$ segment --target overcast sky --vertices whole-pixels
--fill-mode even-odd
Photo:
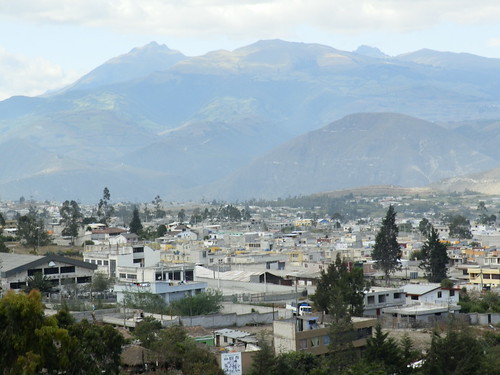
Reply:
[[[133,48],[155,41],[190,56],[199,55],[217,49],[233,50],[261,39],[274,39],[325,44],[342,50],[353,51],[360,45],[374,46],[391,56],[426,48],[442,51],[466,52],[488,57],[500,58],[500,2],[495,0],[226,0],[0,0],[0,100],[15,95],[37,95],[70,83],[110,58],[127,52]]]

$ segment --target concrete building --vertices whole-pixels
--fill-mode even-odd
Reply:
[[[467,267],[467,272],[469,279],[470,284],[476,285],[482,288],[497,288],[500,284],[500,266],[490,265],[488,266],[471,266]]]
[[[190,281],[186,282],[156,281],[151,282],[137,283],[120,283],[114,285],[114,290],[117,294],[117,302],[122,304],[127,293],[150,293],[158,295],[164,300],[167,305],[174,301],[205,292],[207,287],[207,284],[203,282],[194,282]]]
[[[275,352],[282,353],[293,351],[299,351],[311,353],[317,355],[325,354],[329,351],[331,326],[319,323],[319,318],[311,316],[301,316],[286,320],[276,320],[273,322],[274,342]],[[355,339],[352,342],[354,348],[361,348],[366,346],[367,338],[371,337],[373,328],[376,324],[376,319],[370,318],[355,318],[353,320],[353,327],[356,333]]]
[[[382,315],[382,309],[389,307],[393,307],[402,306],[406,303],[406,294],[402,288],[390,288],[376,287],[372,287],[367,291],[365,292],[364,301],[364,311],[363,315],[373,317]]]
[[[4,253],[0,253],[1,275],[1,286],[3,291],[11,289],[15,290],[19,290],[23,288],[27,285],[27,279],[34,276],[36,273],[40,273],[51,281],[54,286],[64,289],[64,285],[73,284],[79,285],[91,283],[94,272],[98,267],[94,264],[84,262],[70,258],[56,255],[48,255],[44,256]]]

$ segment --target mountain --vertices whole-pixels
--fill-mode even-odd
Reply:
[[[396,185],[406,187],[419,187],[447,177],[462,175],[479,170],[483,170],[497,166],[498,162],[470,147],[466,138],[433,123],[401,114],[389,113],[361,113],[347,116],[325,127],[298,137],[275,149],[216,185],[214,192],[218,192],[220,198],[238,199],[268,197],[275,198],[292,195],[312,193],[371,185]]]
[[[108,85],[132,80],[147,76],[156,71],[166,70],[180,61],[187,59],[187,57],[178,51],[172,50],[164,45],[160,45],[156,42],[152,42],[147,45],[139,48],[134,48],[128,53],[111,59],[82,77],[63,91],[74,90],[89,90]]]
[[[318,189],[373,184],[422,185],[442,178],[497,167],[500,154],[494,144],[500,133],[500,60],[471,55],[426,50],[390,57],[373,47],[362,46],[354,52],[346,52],[325,45],[265,40],[232,51],[218,50],[200,56],[188,57],[163,45],[152,43],[110,60],[59,92],[34,98],[14,97],[0,102],[0,154],[9,162],[0,178],[0,197],[15,200],[21,195],[42,199],[48,196],[55,199],[97,200],[104,186],[108,186],[116,199],[149,200],[159,194],[166,199],[199,199],[210,195],[238,199],[251,194],[295,194]],[[24,153],[40,156],[30,159],[10,156]],[[340,125],[333,122],[355,113],[362,117],[346,117]],[[7,145],[18,145],[14,151]],[[323,140],[328,138],[332,147]]]

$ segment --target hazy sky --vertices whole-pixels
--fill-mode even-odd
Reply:
[[[0,0],[0,100],[15,95],[36,95],[69,83],[111,58],[154,40],[189,56],[199,55],[217,49],[233,50],[261,39],[282,39],[291,41],[320,43],[351,52],[361,44],[377,47],[387,54],[395,55],[425,48],[443,51],[466,52],[488,57],[500,58],[500,3],[496,0],[232,0]]]

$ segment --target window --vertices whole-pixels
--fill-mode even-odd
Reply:
[[[144,248],[142,247],[134,247],[133,249],[133,253],[144,253]]]
[[[455,290],[451,290],[449,291],[450,297],[456,296],[455,295]]]
[[[315,347],[319,346],[320,338],[318,337],[313,337],[312,339],[311,337],[310,343],[310,347]]]
[[[385,295],[379,295],[378,298],[378,302],[381,303],[385,303],[386,301]]]
[[[500,274],[492,274],[492,279],[500,279]]]
[[[60,272],[63,273],[74,273],[75,271],[75,266],[64,266],[60,268]]]
[[[57,274],[59,273],[59,269],[58,267],[55,267],[51,268],[45,268],[44,270],[44,274],[46,275],[50,275]]]
[[[392,298],[396,299],[400,299],[401,297],[401,293],[394,293],[394,297]]]
[[[418,300],[418,296],[414,295],[412,295],[411,298],[411,300]]]
[[[135,274],[127,274],[127,279],[134,280],[138,279],[137,278],[137,275]]]
[[[108,260],[104,260],[103,263],[106,267],[109,263]]]
[[[300,340],[299,341],[299,349],[307,349],[307,339],[302,339]]]
[[[124,273],[120,273],[119,276],[119,278],[121,278],[125,279],[126,278],[126,274]]]
[[[97,260],[97,264],[100,265],[102,265],[102,260]]]
[[[437,293],[437,298],[442,298],[442,293],[443,292],[439,291]]]
[[[324,336],[323,337],[323,345],[328,346],[326,345],[330,345],[331,339],[330,341],[330,336],[326,335]]]
[[[375,302],[375,297],[373,296],[367,296],[367,303],[370,304],[374,304]]]
[[[27,273],[28,273],[28,276],[33,276],[37,273],[42,273],[42,269],[41,268],[39,269],[29,269]]]
[[[90,283],[91,281],[91,277],[89,276],[85,276],[83,277],[79,277],[77,278],[77,282],[78,284],[85,283]]]

